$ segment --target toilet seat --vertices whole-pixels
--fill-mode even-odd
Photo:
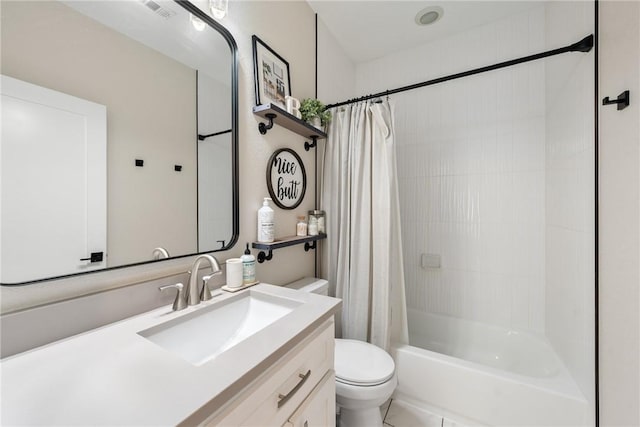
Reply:
[[[345,384],[356,386],[374,386],[382,384],[388,381],[394,375],[395,365],[393,360],[389,354],[374,345],[362,341],[346,339],[335,339],[335,373],[336,381]]]

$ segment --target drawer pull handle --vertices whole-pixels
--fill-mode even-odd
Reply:
[[[306,374],[297,374],[301,379],[291,391],[287,395],[278,394],[278,398],[279,398],[277,406],[279,408],[283,406],[303,385],[307,381],[311,374],[311,370],[307,370]]]

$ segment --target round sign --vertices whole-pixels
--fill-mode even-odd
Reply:
[[[306,189],[306,174],[304,166],[299,156],[293,150],[286,148],[277,150],[273,153],[268,163],[267,168],[266,175],[268,190],[272,199],[277,206],[283,209],[294,209],[302,202]]]

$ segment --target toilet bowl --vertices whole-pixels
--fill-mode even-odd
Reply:
[[[339,412],[339,427],[382,427],[382,419],[379,407],[390,398],[397,385],[397,378],[394,361],[388,353],[376,346],[362,341],[347,339],[335,339],[335,348],[336,401]],[[287,285],[287,287],[300,290],[324,295],[328,295],[328,282],[322,279],[312,278],[305,278]]]
[[[335,339],[335,348],[336,402],[340,411],[339,423],[340,427],[373,426],[382,426],[382,419],[379,407],[390,398],[397,385],[397,379],[394,362],[390,355],[383,350],[371,344],[361,341],[346,339]]]

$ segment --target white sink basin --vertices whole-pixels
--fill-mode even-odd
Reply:
[[[249,290],[220,302],[137,333],[143,337],[197,366],[201,365],[247,338],[253,335],[286,315],[303,303],[298,301],[266,294],[252,290]]]

